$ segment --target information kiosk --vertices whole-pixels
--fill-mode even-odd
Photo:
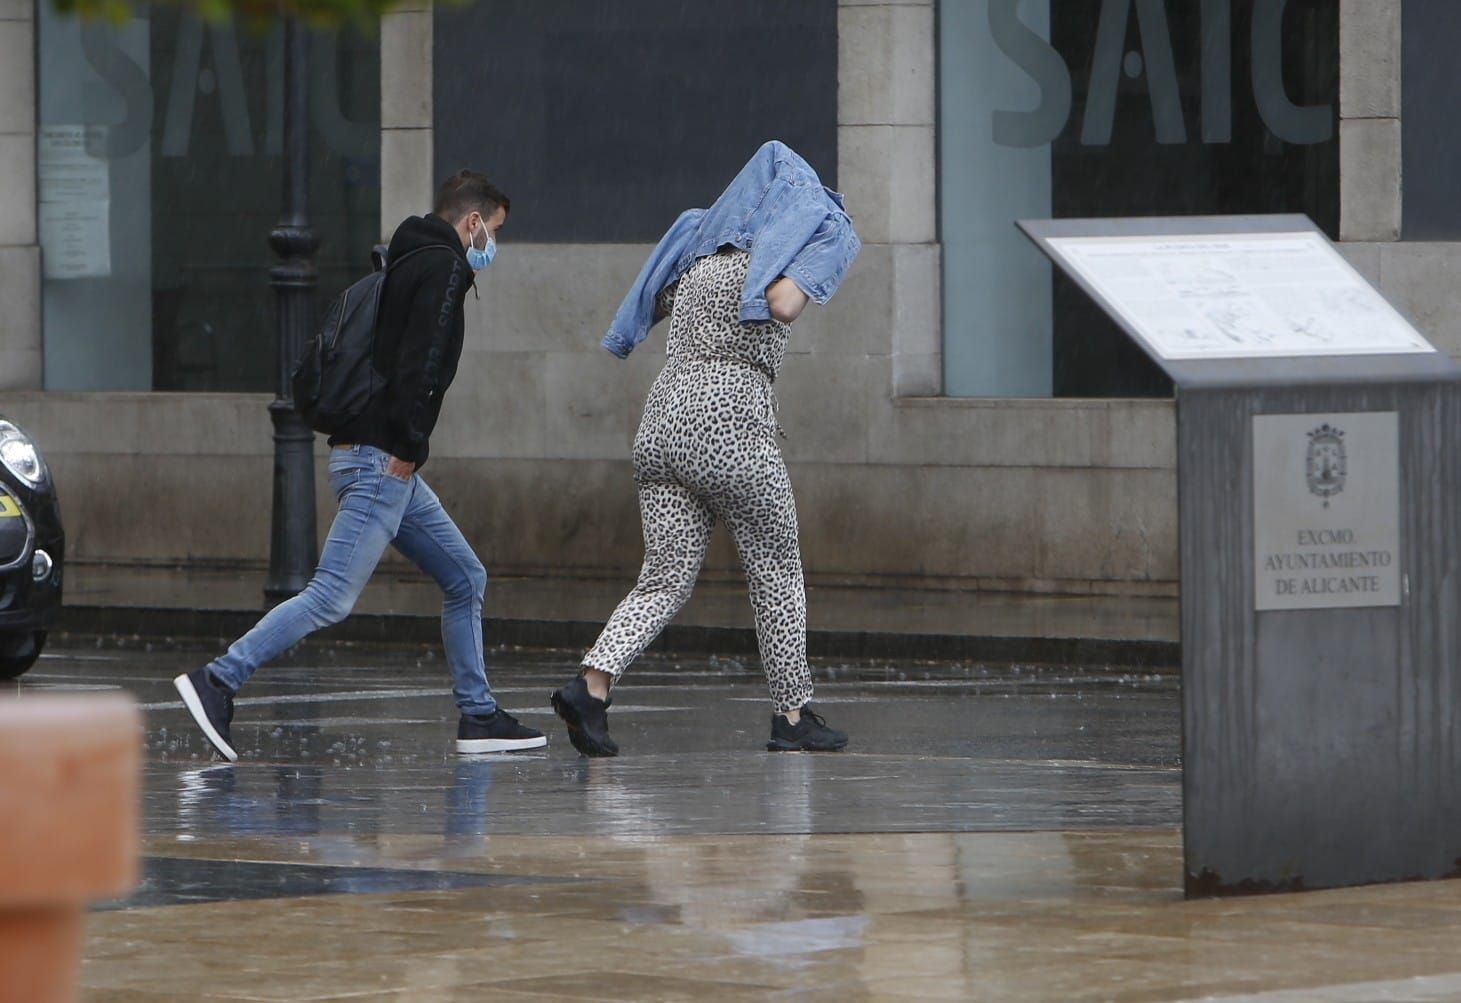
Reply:
[[[1020,227],[1172,377],[1177,395],[1182,648],[1185,886],[1189,897],[1307,889],[1461,875],[1461,447],[1461,389],[1457,369],[1348,264],[1322,232],[1303,216],[1239,216],[1021,222]]]

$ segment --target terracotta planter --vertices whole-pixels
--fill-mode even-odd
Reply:
[[[0,698],[0,1003],[63,1003],[76,999],[85,907],[91,901],[125,894],[136,884],[139,844],[141,718],[131,699],[116,695],[28,696]]]

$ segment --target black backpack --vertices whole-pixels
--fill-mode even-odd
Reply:
[[[371,400],[388,382],[374,367],[375,340],[381,294],[389,269],[417,253],[434,248],[453,249],[443,242],[414,249],[387,263],[379,250],[373,256],[378,268],[346,289],[331,303],[320,330],[303,351],[291,374],[294,407],[312,429],[330,436],[360,416]]]

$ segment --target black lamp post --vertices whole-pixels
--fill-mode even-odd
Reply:
[[[270,281],[276,292],[277,326],[278,394],[269,409],[274,428],[274,461],[270,568],[264,594],[271,600],[282,600],[301,592],[312,574],[317,554],[314,482],[313,433],[293,407],[290,374],[315,321],[314,295],[318,279],[313,257],[319,242],[309,225],[307,211],[309,172],[308,34],[294,18],[284,21],[283,209],[279,223],[270,235],[270,246],[282,260],[270,270]]]

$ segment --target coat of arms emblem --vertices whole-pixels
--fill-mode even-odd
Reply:
[[[1309,442],[1306,454],[1306,480],[1311,493],[1322,499],[1325,508],[1329,508],[1329,499],[1343,491],[1347,474],[1347,461],[1343,431],[1326,423],[1308,433]]]

